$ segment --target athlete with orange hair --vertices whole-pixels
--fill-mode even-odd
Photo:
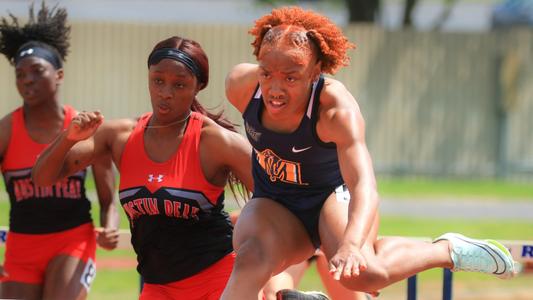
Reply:
[[[347,50],[353,47],[335,24],[321,15],[295,7],[277,9],[259,19],[250,31],[255,38],[253,45],[258,64],[239,64],[232,69],[226,78],[226,93],[229,100],[243,115],[247,137],[253,146],[252,169],[254,180],[253,199],[245,205],[235,227],[234,245],[237,256],[232,274],[221,300],[255,299],[263,286],[275,274],[310,257],[319,246],[329,260],[329,272],[348,289],[373,292],[419,272],[435,267],[491,273],[506,278],[514,274],[514,266],[510,253],[500,244],[494,241],[473,240],[457,234],[445,234],[433,243],[428,243],[396,237],[377,239],[379,221],[376,185],[371,159],[365,143],[364,121],[356,101],[343,84],[335,79],[323,77],[323,73],[333,74],[348,62]],[[278,293],[278,299],[324,299],[324,295],[289,291]]]

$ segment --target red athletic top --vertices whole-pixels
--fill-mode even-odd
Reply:
[[[168,161],[161,163],[154,162],[146,155],[144,141],[144,130],[153,114],[147,113],[141,117],[125,145],[120,164],[120,201],[128,217],[132,234],[131,240],[138,257],[138,270],[146,283],[163,284],[179,280],[193,275],[208,267],[232,251],[232,226],[227,214],[223,211],[224,189],[213,185],[206,180],[200,164],[199,148],[203,115],[193,112],[188,121],[184,135],[177,151]]]
[[[54,186],[42,187],[35,186],[31,180],[31,170],[38,156],[49,144],[41,144],[34,141],[29,135],[25,126],[23,110],[21,106],[12,113],[12,121],[11,136],[1,167],[11,204],[10,211],[10,231],[21,233],[37,234],[57,232],[73,228],[91,221],[90,210],[90,203],[86,197],[84,184],[86,172],[85,170],[79,172],[58,182]],[[63,128],[67,128],[76,111],[71,106],[63,106],[65,114]]]

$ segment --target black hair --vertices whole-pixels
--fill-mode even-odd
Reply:
[[[40,10],[35,15],[33,3],[29,9],[29,21],[23,26],[21,26],[17,17],[10,13],[8,18],[1,17],[0,30],[0,53],[4,54],[10,63],[13,65],[17,53],[21,48],[29,46],[37,46],[45,48],[51,51],[64,61],[68,53],[70,45],[69,38],[71,28],[67,24],[67,14],[66,9],[55,6],[49,9],[43,0]]]

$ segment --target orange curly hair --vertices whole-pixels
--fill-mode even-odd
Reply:
[[[318,14],[314,12],[297,7],[282,7],[284,8],[274,9],[271,13],[256,20],[254,27],[249,30],[249,33],[256,37],[252,44],[254,48],[254,55],[258,58],[261,46],[266,33],[271,29],[279,25],[292,25],[300,27],[306,30],[306,35],[315,45],[319,52],[318,57],[322,64],[321,67],[322,72],[333,74],[341,67],[348,65],[350,59],[347,55],[347,50],[355,47],[343,34],[339,27],[326,17]],[[282,31],[277,31],[277,34],[287,34]]]

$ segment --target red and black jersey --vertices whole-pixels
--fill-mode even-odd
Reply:
[[[7,191],[11,202],[10,211],[10,231],[29,234],[40,234],[57,232],[73,228],[85,223],[91,222],[90,209],[90,203],[86,197],[84,184],[86,173],[85,169],[50,186],[43,187],[34,185],[31,179],[31,170],[38,156],[48,145],[35,142],[29,135],[25,126],[23,110],[21,106],[12,113],[12,126],[10,140],[1,167]],[[71,106],[64,106],[63,110],[65,114],[63,128],[66,129],[76,112]]]
[[[160,163],[152,161],[146,154],[144,144],[144,130],[152,115],[148,113],[141,117],[125,145],[120,164],[120,201],[129,219],[132,236],[131,241],[137,255],[139,272],[147,283],[163,284],[187,278],[210,266],[228,254],[232,252],[232,226],[227,213],[223,211],[224,205],[224,188],[213,185],[206,180],[200,164],[199,148],[203,116],[193,112],[189,120],[183,137],[176,153],[168,161]]]

